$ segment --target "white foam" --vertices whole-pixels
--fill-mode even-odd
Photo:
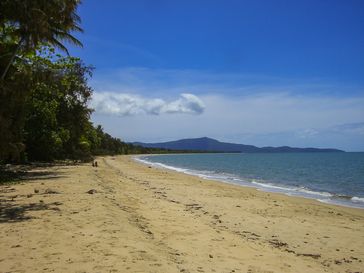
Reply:
[[[262,188],[263,190],[265,189],[269,191],[279,192],[284,193],[290,196],[299,196],[311,198],[315,199],[323,197],[329,198],[333,196],[331,193],[314,191],[302,187],[298,187],[280,186],[268,183],[255,182],[253,179],[252,184],[258,185],[258,189]]]
[[[355,196],[351,198],[351,202],[352,201],[356,203],[358,202],[359,203],[364,203],[364,198],[362,197],[355,197]]]
[[[315,199],[318,201],[322,203],[328,204],[333,203],[331,202],[327,199]]]
[[[134,157],[134,159],[145,164],[156,167],[164,168],[169,169],[174,171],[187,173],[188,169],[186,169],[175,167],[161,163],[157,163],[148,161],[139,157]]]
[[[322,192],[314,191],[304,188],[298,188],[298,190],[297,191],[308,194],[313,195],[317,195],[325,197],[333,197],[333,194],[326,192]]]
[[[264,188],[267,188],[279,190],[290,191],[294,189],[291,188],[278,186],[266,183],[264,183],[256,182],[254,179],[251,183]]]

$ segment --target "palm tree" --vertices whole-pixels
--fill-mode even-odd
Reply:
[[[59,48],[68,54],[68,50],[61,41],[66,41],[78,46],[82,46],[81,42],[70,33],[77,31],[81,32],[83,31],[79,24],[81,20],[75,11],[81,0],[0,0],[0,24],[3,30],[7,27],[13,30],[10,36],[18,38],[17,44],[11,55],[10,59],[1,76],[1,80],[4,80],[7,73],[17,53],[21,50],[25,52],[35,50],[40,43],[47,43]]]

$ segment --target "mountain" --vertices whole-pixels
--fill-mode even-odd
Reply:
[[[188,139],[183,139],[175,141],[164,142],[160,143],[150,143],[134,142],[133,145],[138,145],[149,148],[160,148],[174,150],[188,150],[195,151],[218,152],[230,152],[253,153],[279,153],[283,152],[287,153],[294,152],[345,152],[337,149],[330,149],[308,148],[296,148],[287,146],[277,147],[261,147],[261,148],[251,145],[238,144],[221,142],[217,140],[211,138],[205,137],[200,138]]]

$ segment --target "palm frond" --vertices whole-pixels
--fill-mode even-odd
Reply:
[[[83,44],[76,38],[67,32],[58,30],[52,30],[55,36],[60,39],[63,40],[65,40],[77,46],[82,47],[83,47]]]
[[[82,33],[85,31],[78,25],[74,25],[72,28],[73,31],[77,31]]]
[[[57,47],[63,51],[68,55],[70,55],[68,50],[61,42],[60,43],[57,39],[53,38],[51,40],[50,38],[50,43]]]

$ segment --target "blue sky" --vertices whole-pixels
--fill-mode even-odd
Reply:
[[[108,132],[127,141],[162,141],[190,137],[209,136],[220,140],[264,146],[289,145],[293,146],[336,147],[351,151],[364,150],[364,0],[320,1],[234,1],[189,1],[155,0],[105,1],[87,0],[79,7],[85,34],[76,34],[84,44],[84,49],[71,48],[71,53],[97,68],[90,83],[95,88],[95,98],[91,105],[96,109],[93,117],[94,123],[101,123]]]

